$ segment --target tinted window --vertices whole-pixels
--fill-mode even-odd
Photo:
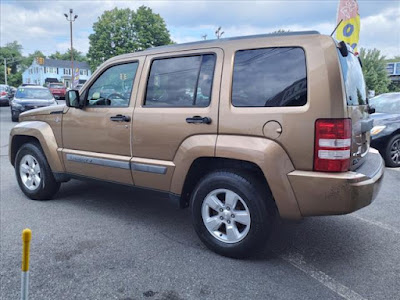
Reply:
[[[144,106],[183,107],[197,106],[204,107],[209,105],[211,94],[213,74],[215,65],[215,55],[209,54],[187,57],[182,57],[154,60],[151,67],[147,88]]]
[[[22,87],[17,90],[15,97],[21,99],[31,99],[46,100],[50,100],[54,98],[48,89],[24,88]]]
[[[131,94],[133,83],[137,69],[139,63],[136,62],[132,63],[114,66],[108,69],[103,73],[100,76],[89,89],[87,101],[87,106],[116,106],[123,107],[128,106]]]
[[[345,85],[347,103],[349,106],[360,105],[365,105],[367,96],[366,95],[366,87],[360,63],[357,57],[350,52],[346,58],[342,56],[339,50],[337,50],[341,66],[343,78]]]
[[[301,106],[306,104],[307,100],[307,81],[305,56],[304,51],[300,48],[263,48],[265,49],[245,50],[238,51],[235,56],[232,93],[232,105],[240,107],[266,107],[289,106]]]

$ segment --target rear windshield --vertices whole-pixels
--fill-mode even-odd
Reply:
[[[63,88],[64,87],[63,84],[50,84],[50,87],[53,88]]]
[[[365,105],[367,104],[366,87],[360,63],[357,57],[352,53],[350,51],[347,57],[343,57],[339,50],[337,50],[344,80],[346,93],[347,105],[350,106]]]
[[[17,91],[15,96],[16,98],[25,99],[51,100],[53,97],[49,90],[45,89],[25,88],[19,88]]]

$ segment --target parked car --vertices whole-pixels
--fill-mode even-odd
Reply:
[[[2,85],[4,84],[0,85],[0,105],[3,106],[9,106],[9,103],[12,98],[12,95],[10,87],[7,85]]]
[[[103,63],[80,91],[70,90],[65,97],[68,108],[62,106],[44,108],[21,114],[20,124],[11,130],[9,155],[20,188],[29,199],[44,200],[54,197],[62,182],[75,178],[90,178],[165,192],[182,207],[190,207],[194,227],[200,239],[211,249],[220,254],[232,257],[245,257],[263,246],[272,230],[272,223],[276,214],[285,219],[298,219],[309,216],[347,214],[369,205],[375,198],[381,185],[385,165],[379,152],[369,146],[372,121],[369,117],[365,84],[359,60],[343,42],[337,43],[333,38],[314,32],[291,32],[166,46],[112,58]]]
[[[385,161],[388,167],[400,167],[400,93],[388,93],[386,94],[382,94],[371,99],[370,98],[370,103],[373,108],[375,108],[375,113],[370,116],[374,119],[374,127],[371,132],[372,140],[371,145],[379,150]]]
[[[50,83],[49,85],[49,89],[55,98],[56,99],[65,99],[66,88],[65,87],[62,83]]]
[[[11,117],[13,122],[18,122],[18,120],[20,113],[33,109],[44,107],[52,105],[56,105],[57,103],[53,96],[47,88],[38,86],[27,86],[23,87],[18,88],[14,98],[11,102]]]

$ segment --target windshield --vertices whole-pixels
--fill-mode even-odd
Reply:
[[[339,58],[346,90],[346,97],[348,106],[367,105],[366,87],[360,63],[357,57],[352,53],[350,51],[347,57],[343,57],[339,50],[337,50]]]
[[[15,96],[16,98],[25,99],[36,99],[47,100],[51,100],[53,97],[49,90],[47,89],[24,88],[23,88],[19,88]]]
[[[50,84],[50,88],[64,88],[63,84],[59,83],[61,84]]]
[[[386,94],[380,95],[369,100],[371,106],[374,107],[377,113],[396,113],[400,114],[400,93],[395,93],[391,94]]]

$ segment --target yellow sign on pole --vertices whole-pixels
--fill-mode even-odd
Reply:
[[[336,31],[336,36],[337,40],[345,42],[350,45],[354,52],[357,52],[358,42],[359,44],[360,24],[360,18],[358,10],[358,4],[356,0],[339,0],[338,10],[337,15],[337,23],[339,25]]]

